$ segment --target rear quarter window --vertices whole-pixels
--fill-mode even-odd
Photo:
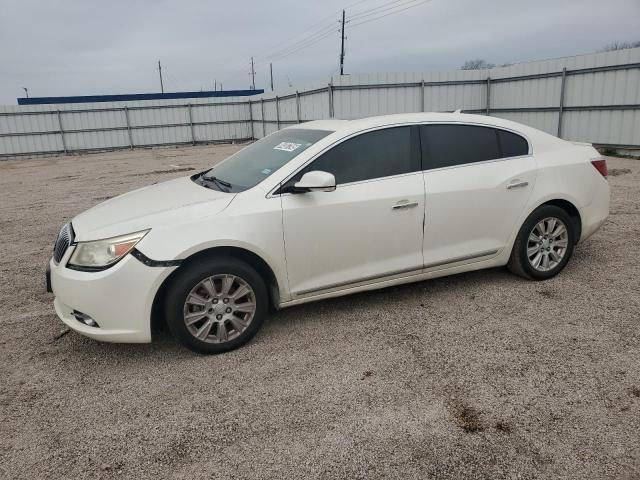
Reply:
[[[528,155],[529,151],[528,141],[519,135],[503,130],[498,130],[498,136],[502,154],[502,157],[511,157]]]

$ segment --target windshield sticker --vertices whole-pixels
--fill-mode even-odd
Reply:
[[[261,173],[265,175],[269,175],[272,171],[271,169],[266,168],[262,170]]]
[[[281,142],[281,143],[275,146],[273,150],[280,150],[290,152],[292,152],[302,146],[302,144],[286,142]]]

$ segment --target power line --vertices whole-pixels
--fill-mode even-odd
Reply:
[[[281,60],[309,47],[342,30],[341,51],[341,64],[343,68],[344,58],[345,23],[350,27],[354,27],[378,20],[407,10],[421,5],[432,0],[392,0],[368,9],[362,10],[344,19],[341,30],[337,29],[336,21],[326,22],[333,14],[324,18],[308,27],[299,34],[284,41],[258,55],[252,56],[251,70],[250,74],[255,78],[254,67]],[[351,3],[344,7],[345,9],[372,0],[361,0]],[[237,73],[246,72],[245,67],[232,72],[226,78],[232,78]]]
[[[335,20],[328,25],[309,36],[283,48],[277,50],[272,52],[267,56],[263,56],[264,60],[262,60],[263,63],[273,59],[298,47],[299,46],[304,45],[317,39],[324,38],[325,34],[331,32],[335,30],[337,26]]]
[[[279,56],[272,59],[273,61],[280,60],[309,47],[315,44],[333,34],[337,33],[339,31],[337,28],[329,31],[323,35],[305,44],[304,44],[293,50],[286,52]]]
[[[401,9],[393,11],[389,13],[376,17],[366,20],[361,21],[350,25],[351,28],[374,21],[384,18],[391,15],[396,14],[415,7],[422,5],[422,4],[430,2],[432,0],[422,0],[417,3],[413,4]]]
[[[370,9],[357,12],[350,16],[349,19],[355,19],[361,17],[367,16],[373,14],[375,14],[377,10],[389,8],[395,8],[393,7],[387,7],[390,5],[407,1],[405,0],[395,0],[387,2]]]
[[[355,26],[383,18],[392,14],[398,13],[431,0],[394,0],[367,10],[362,11],[348,18],[352,19],[365,18],[369,16],[377,15],[367,20],[361,20],[350,26]],[[313,34],[273,53],[270,57],[258,62],[258,64],[264,64],[270,61],[280,60],[311,46],[326,38],[332,34],[335,28],[332,23],[316,30]],[[367,0],[362,0],[349,4],[352,6]],[[384,11],[389,13],[381,15]]]
[[[256,65],[265,63],[278,57],[278,59],[284,58],[297,51],[294,47],[301,46],[300,50],[314,44],[314,39],[321,40],[327,37],[324,34],[333,29],[335,25],[335,20],[328,23],[326,21],[342,10],[336,10],[336,11],[314,23],[298,34],[263,51],[253,56],[261,60]],[[228,71],[232,72],[226,77],[228,79],[237,74],[245,71],[244,62],[230,66]],[[345,9],[373,0],[358,0],[343,7]],[[310,35],[305,35],[310,31],[314,32]],[[315,28],[322,24],[323,27]],[[289,42],[295,40],[293,43]]]
[[[307,38],[298,41],[286,47],[276,50],[270,56],[255,62],[255,66],[263,65],[269,63],[270,61],[282,59],[298,51],[308,47],[327,37],[329,34],[333,33],[336,27],[335,22],[331,22],[331,24],[319,30]],[[246,67],[242,67],[231,71],[225,78],[229,79],[240,73],[246,72]]]
[[[260,51],[256,56],[258,58],[268,57],[282,50],[286,50],[297,44],[305,41],[310,38],[322,33],[328,28],[333,26],[335,23],[334,19],[330,22],[323,21],[317,22],[299,34],[279,43],[268,49]],[[308,35],[305,35],[309,32],[313,32]],[[320,27],[316,27],[321,24],[323,25]]]

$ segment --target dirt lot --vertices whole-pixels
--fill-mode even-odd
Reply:
[[[640,161],[609,159],[613,197],[610,220],[596,235],[578,247],[567,269],[557,279],[530,284],[499,269],[455,276],[287,309],[276,314],[249,345],[229,354],[209,357],[193,355],[164,334],[151,345],[104,345],[66,330],[54,314],[51,295],[44,291],[44,269],[60,225],[75,214],[103,200],[139,186],[187,174],[184,169],[214,164],[236,150],[237,146],[206,146],[0,162],[0,227],[3,254],[0,259],[0,478],[416,478],[640,478]]]

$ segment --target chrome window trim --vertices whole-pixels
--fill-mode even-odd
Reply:
[[[495,159],[486,160],[477,162],[473,162],[462,164],[435,168],[421,171],[425,174],[432,172],[455,169],[477,165],[481,165],[517,159],[525,158],[529,158],[533,156],[532,154],[523,155],[510,157],[506,157]]]
[[[346,141],[362,134],[384,129],[406,126],[439,125],[462,125],[486,127],[504,131],[518,135],[526,140],[528,147],[528,154],[524,155],[508,157],[504,157],[477,162],[473,162],[457,165],[404,173],[385,177],[381,177],[336,185],[336,189],[342,186],[348,186],[356,184],[409,175],[416,173],[423,173],[448,169],[460,168],[461,167],[529,157],[533,155],[533,150],[532,143],[529,137],[525,134],[509,128],[495,125],[478,122],[464,121],[420,121],[416,122],[403,122],[378,126],[354,132],[333,142],[308,160],[274,187],[266,194],[266,198],[282,197],[284,195],[292,195],[291,193],[277,194],[275,192],[301,171],[318,158],[329,150]]]

